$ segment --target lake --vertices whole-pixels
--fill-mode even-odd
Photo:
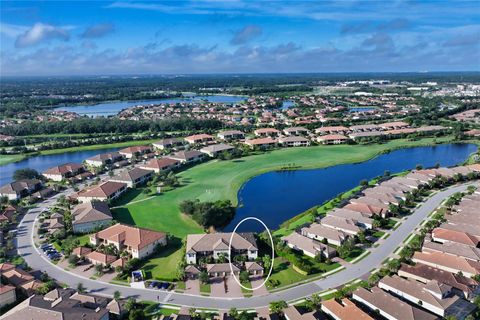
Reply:
[[[418,163],[426,167],[433,167],[437,162],[444,166],[453,166],[466,160],[469,155],[477,150],[477,146],[472,144],[447,144],[429,147],[420,147],[396,150],[361,163],[339,165],[320,169],[274,172],[266,173],[253,178],[243,185],[238,194],[239,206],[233,221],[224,229],[231,232],[237,223],[246,217],[253,216],[259,218],[271,229],[277,229],[281,223],[310,208],[334,197],[338,194],[358,186],[361,180],[365,179],[369,180],[383,174],[386,169],[393,173],[415,168]],[[239,227],[238,231],[262,231],[262,226],[256,221],[247,221]]]
[[[119,150],[121,148],[104,148],[106,149],[101,149],[86,151],[69,152],[58,154],[35,156],[25,159],[21,161],[7,164],[0,167],[0,186],[2,186],[13,181],[13,175],[16,169],[32,168],[41,173],[47,169],[52,167],[70,162],[81,163],[88,158],[98,154]]]
[[[129,107],[140,105],[146,105],[167,103],[172,104],[190,102],[201,102],[202,100],[206,100],[210,102],[227,103],[232,104],[244,101],[247,98],[243,96],[223,95],[206,95],[204,96],[195,96],[184,98],[170,98],[154,100],[144,100],[124,101],[108,102],[91,105],[68,106],[55,108],[55,110],[74,112],[81,115],[85,115],[90,117],[107,116],[116,115],[122,110]]]

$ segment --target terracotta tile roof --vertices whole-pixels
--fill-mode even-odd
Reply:
[[[206,267],[207,272],[211,273],[212,272],[231,272],[229,263],[219,263],[215,264],[207,264]],[[234,265],[232,263],[232,269],[235,273],[236,272],[240,271],[240,269]]]
[[[315,235],[322,238],[326,238],[326,239],[339,242],[343,242],[347,237],[347,236],[344,232],[328,227],[321,225],[317,223],[314,223],[309,226],[301,229],[303,235],[306,235],[307,233]]]
[[[4,294],[5,293],[9,292],[16,289],[15,288],[15,287],[10,285],[6,285],[0,284],[0,295]]]
[[[68,173],[71,173],[76,172],[84,168],[83,165],[74,163],[68,163],[62,165],[50,168],[43,172],[43,174],[54,175],[62,175],[62,176]]]
[[[451,230],[443,228],[435,228],[432,232],[432,237],[435,239],[440,239],[444,240],[463,244],[473,246],[477,246],[480,242],[479,238],[469,234],[468,233],[455,230]]]
[[[328,134],[330,135],[325,135],[318,137],[318,140],[323,141],[327,141],[344,140],[348,140],[349,138],[343,135],[337,134]]]
[[[387,213],[388,211],[383,208],[366,204],[364,203],[348,203],[344,208],[349,210],[356,211],[367,214],[371,216],[376,215],[382,215]]]
[[[118,242],[118,240],[124,241],[124,245],[126,245],[136,249],[140,249],[153,243],[156,241],[166,237],[165,233],[142,228],[135,227],[122,224],[119,223],[92,235],[98,238]]]
[[[259,128],[261,129],[257,129],[253,132],[256,134],[273,133],[279,133],[279,130],[278,130],[274,128]]]
[[[448,269],[461,271],[466,274],[480,274],[480,263],[469,260],[462,257],[457,257],[450,255],[442,253],[436,252],[415,252],[412,258],[412,261],[427,264],[437,268],[443,267]]]
[[[150,146],[131,146],[133,147],[129,147],[119,150],[120,155],[121,154],[128,154],[143,153],[148,152],[152,149],[151,148]]]
[[[197,140],[213,140],[214,138],[213,136],[206,134],[198,134],[194,135],[188,136],[184,138],[186,141],[190,141],[193,142]]]
[[[124,183],[111,181],[101,182],[100,184],[89,189],[84,190],[79,193],[79,196],[85,197],[104,198],[102,197],[107,198],[111,196],[121,189],[126,187],[128,186]]]
[[[34,280],[33,276],[27,272],[21,269],[17,268],[13,268],[2,272],[2,277],[4,277],[11,284],[15,286],[19,286],[24,283]]]
[[[427,252],[435,251],[436,252],[441,252],[457,256],[463,257],[467,259],[475,261],[480,262],[480,248],[478,248],[458,243],[447,242],[443,244],[430,241],[424,241],[422,251]]]
[[[272,144],[276,143],[276,140],[271,138],[272,137],[265,137],[267,138],[251,139],[247,139],[245,142],[245,144],[252,145],[257,145]]]
[[[117,175],[110,178],[110,181],[125,182],[133,182],[136,180],[141,178],[152,174],[153,172],[152,170],[148,170],[136,167],[130,170],[125,170],[121,172]]]
[[[80,246],[73,249],[72,254],[74,254],[78,256],[82,257],[92,252],[92,249],[87,247]]]
[[[193,234],[187,235],[186,252],[208,252],[213,251],[217,246],[219,250],[220,249],[228,249],[228,244],[230,240],[231,233],[213,233],[209,234]],[[235,233],[232,240],[232,249],[239,250],[257,250],[257,245],[252,233]],[[220,243],[223,246],[219,247]]]
[[[142,169],[143,168],[159,169],[162,170],[176,165],[180,162],[174,159],[164,157],[164,158],[157,159],[153,159],[149,160],[146,164],[141,165]]]
[[[93,251],[85,255],[85,256],[87,259],[92,261],[92,263],[98,262],[104,264],[110,264],[114,262],[117,258],[116,257],[112,255],[108,255],[97,251]]]
[[[170,156],[168,156],[169,158],[178,159],[184,160],[187,161],[200,156],[204,156],[204,154],[199,151],[195,150],[190,150],[186,151],[181,151],[177,152]]]
[[[374,319],[364,312],[348,299],[345,298],[341,300],[341,303],[336,301],[335,299],[326,300],[321,302],[322,307],[321,308],[326,311],[328,310],[330,314],[334,315],[336,319],[347,320],[369,320]]]

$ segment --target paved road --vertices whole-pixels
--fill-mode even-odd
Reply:
[[[305,297],[317,292],[336,287],[367,274],[374,268],[380,266],[384,259],[394,252],[421,222],[446,198],[457,192],[464,191],[469,184],[462,184],[437,193],[415,210],[413,214],[408,217],[397,230],[393,232],[379,247],[371,249],[371,253],[367,257],[355,264],[349,265],[345,269],[326,278],[265,295],[251,298],[228,298],[208,297],[146,289],[133,288],[92,280],[64,270],[48,261],[33,245],[33,228],[35,220],[42,210],[54,203],[56,197],[45,201],[36,208],[29,210],[20,223],[18,228],[17,247],[19,253],[25,260],[31,268],[45,271],[54,278],[75,288],[80,281],[90,292],[105,295],[112,295],[117,289],[125,297],[130,296],[143,300],[155,301],[191,307],[200,307],[220,309],[228,309],[232,307],[243,308],[255,308],[267,306],[272,301],[282,300],[291,301]]]

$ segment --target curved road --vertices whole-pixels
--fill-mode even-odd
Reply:
[[[222,298],[201,296],[147,289],[134,288],[97,281],[67,271],[49,262],[33,244],[33,231],[34,223],[40,213],[54,203],[58,195],[39,204],[37,208],[29,210],[20,223],[17,230],[17,251],[25,260],[31,268],[44,271],[57,280],[74,288],[80,282],[93,293],[111,296],[117,289],[125,297],[134,297],[141,300],[157,301],[161,303],[173,304],[190,307],[198,307],[220,309],[229,309],[233,307],[244,309],[258,308],[268,306],[271,301],[283,300],[288,301],[296,300],[309,296],[314,293],[337,287],[368,274],[371,270],[381,265],[384,260],[397,249],[402,243],[427,216],[440,205],[443,200],[457,192],[465,191],[467,186],[476,183],[469,183],[451,187],[435,194],[417,208],[380,246],[371,248],[371,253],[356,264],[349,265],[343,270],[324,278],[266,295],[249,298]]]

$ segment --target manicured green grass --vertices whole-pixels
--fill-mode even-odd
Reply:
[[[372,236],[378,238],[380,238],[386,233],[381,231],[377,231],[373,233]]]
[[[359,248],[354,248],[350,253],[346,259],[345,257],[345,261],[350,262],[359,256],[364,252],[367,250]]]
[[[151,196],[152,195],[144,193],[145,188],[135,188],[131,189],[129,188],[122,196],[114,200],[111,205],[114,207],[128,205],[130,202],[142,200],[147,198]]]
[[[175,281],[177,277],[177,272],[178,262],[183,259],[183,250],[181,250],[181,244],[180,239],[176,238],[177,239],[171,239],[166,247],[161,249],[159,253],[152,256],[139,267],[145,272],[146,279],[154,279],[168,281]]]
[[[15,154],[11,155],[9,154],[7,155],[0,155],[0,166],[2,165],[6,165],[6,164],[20,161],[24,159],[25,159],[26,155],[22,154]]]
[[[245,298],[246,297],[251,297],[252,295],[252,291],[244,288],[242,286],[241,288],[242,292]],[[250,281],[246,282],[242,282],[241,284],[247,288],[252,288],[252,286],[250,282]]]
[[[200,293],[203,295],[210,295],[211,291],[211,285],[207,283],[208,284],[200,283]]]

